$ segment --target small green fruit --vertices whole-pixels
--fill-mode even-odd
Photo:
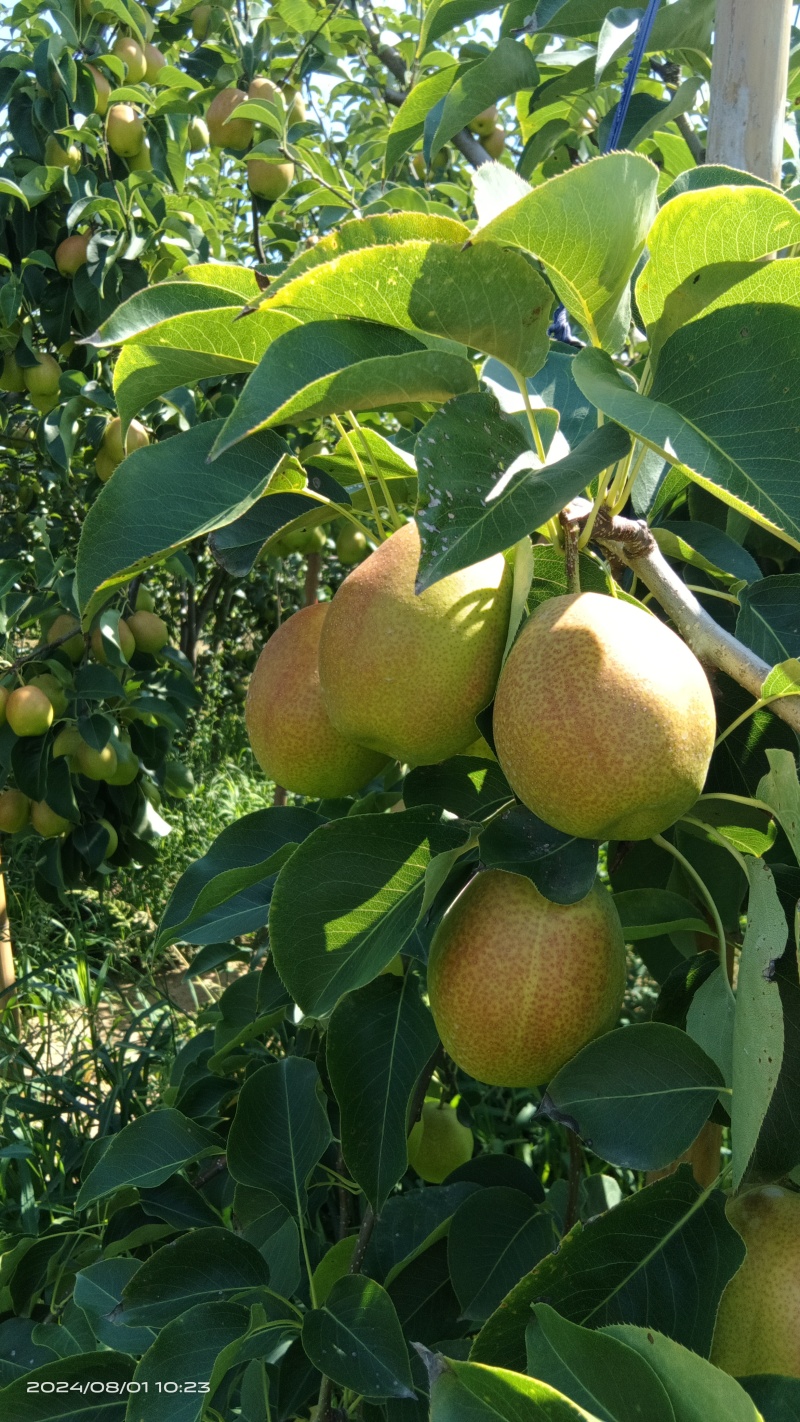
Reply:
[[[43,735],[54,721],[54,709],[50,700],[40,688],[32,685],[26,685],[11,692],[6,703],[6,719],[11,728],[18,737],[27,737]]]
[[[114,43],[112,51],[126,65],[126,79],[129,84],[136,84],[144,80],[147,70],[147,63],[144,52],[138,42],[131,37],[121,36]]]
[[[294,177],[294,164],[290,162],[269,161],[261,156],[247,160],[248,185],[251,193],[268,201],[274,201],[283,196],[292,184]]]
[[[165,622],[157,614],[146,611],[136,611],[127,620],[128,627],[133,636],[136,650],[151,655],[155,655],[162,650],[168,641],[169,633]]]
[[[145,585],[140,584],[137,590],[135,605],[135,611],[155,612],[155,600],[150,590]]]
[[[109,146],[115,154],[123,158],[130,159],[140,152],[145,138],[145,128],[141,117],[131,105],[119,102],[109,108],[106,121],[106,135]]]
[[[348,524],[337,535],[335,546],[338,559],[344,566],[351,566],[363,561],[370,551],[368,542],[364,534],[352,525]]]
[[[288,552],[295,552],[305,555],[322,552],[325,548],[327,539],[324,529],[319,525],[309,529],[298,529],[290,531],[283,536],[282,543]]]
[[[471,120],[468,126],[472,133],[481,137],[487,137],[493,133],[497,125],[498,113],[496,106],[492,105]]]
[[[61,370],[58,363],[51,355],[39,353],[37,357],[37,365],[30,367],[25,367],[23,373],[26,388],[32,396],[51,396],[58,392]]]
[[[0,832],[13,834],[19,832],[29,822],[31,801],[18,789],[10,788],[0,793]]]
[[[90,233],[68,235],[56,248],[54,257],[58,271],[61,275],[69,278],[74,277],[77,272],[88,261],[88,247],[90,239]]]
[[[73,663],[77,663],[82,659],[85,648],[84,638],[79,621],[68,613],[63,613],[56,617],[47,630],[44,639],[47,645],[59,642],[62,637],[74,632],[74,636],[69,636],[67,640],[61,644],[59,650],[63,650]]]
[[[118,638],[123,658],[127,662],[133,654],[136,648],[135,640],[130,628],[124,619],[120,619],[118,626]],[[104,665],[108,664],[101,628],[98,626],[93,629],[91,636],[91,644],[92,650],[98,662]]]
[[[459,1122],[456,1110],[453,1106],[427,1100],[423,1106],[420,1120],[414,1125],[408,1140],[408,1152],[409,1164],[424,1181],[433,1184],[441,1184],[451,1172],[471,1159],[474,1146],[474,1138],[471,1130]]]
[[[116,786],[130,785],[137,777],[140,767],[139,760],[127,741],[113,741],[117,759],[116,769],[107,777],[107,783]]]
[[[10,351],[5,353],[3,360],[3,368],[0,377],[0,390],[10,393],[22,393],[27,389],[23,369],[19,366],[14,352]]]
[[[53,707],[55,720],[59,719],[65,714],[68,704],[68,697],[62,682],[54,675],[50,673],[44,673],[32,678],[29,684],[38,687],[49,699]]]
[[[53,810],[45,801],[33,801],[30,808],[30,819],[34,828],[42,838],[54,838],[66,833],[71,827],[71,822]]]
[[[99,824],[106,830],[108,837],[108,843],[105,852],[105,858],[108,859],[112,857],[116,851],[118,846],[118,834],[114,826],[107,819],[100,819]]]
[[[63,756],[74,757],[83,742],[77,727],[73,725],[64,727],[55,738],[52,749],[53,759]]]
[[[187,133],[187,142],[188,150],[193,153],[201,151],[209,147],[209,133],[208,128],[204,120],[198,116],[194,116],[189,121]]]
[[[87,778],[96,781],[108,781],[110,776],[114,774],[117,764],[117,754],[111,741],[101,751],[82,740],[76,755],[77,767],[81,774]]]

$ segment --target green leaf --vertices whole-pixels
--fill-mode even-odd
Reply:
[[[604,1329],[604,1333],[636,1351],[659,1378],[671,1401],[676,1422],[762,1422],[752,1401],[737,1381],[674,1340],[652,1330],[628,1325],[613,1325]]]
[[[666,934],[678,932],[708,933],[708,923],[699,917],[693,904],[680,894],[664,889],[647,888],[628,890],[614,894],[614,902],[620,916],[626,942],[633,943]]]
[[[499,7],[496,0],[431,0],[426,6],[417,54],[422,55],[435,41],[450,30]]]
[[[790,658],[773,667],[763,683],[761,689],[761,697],[769,700],[800,694],[800,661],[796,658]]]
[[[346,221],[293,258],[284,271],[271,282],[270,293],[275,294],[301,274],[346,253],[377,246],[394,246],[412,239],[433,242],[452,242],[461,245],[469,238],[470,229],[452,216],[436,215],[419,212],[389,212]],[[410,101],[428,81],[426,80],[415,86],[406,102]],[[398,110],[394,123],[402,111]]]
[[[448,1259],[451,1278],[465,1319],[483,1323],[501,1303],[506,1295],[557,1243],[551,1216],[538,1208],[530,1196],[512,1188],[491,1186],[472,1195],[455,1212],[448,1234]]]
[[[540,1422],[597,1422],[596,1418],[544,1383],[526,1377],[518,1373],[487,1367],[471,1362],[458,1362],[427,1355],[426,1360],[431,1381],[431,1422]]]
[[[650,397],[638,394],[605,353],[585,348],[573,361],[574,378],[591,402],[716,497],[800,549],[800,459],[793,459],[788,432],[800,415],[793,402],[800,404],[800,353],[795,387],[791,352],[800,350],[800,311],[768,304],[721,309],[677,331],[664,346]]]
[[[263,299],[260,309],[278,309],[294,313],[306,321],[329,318],[358,318],[428,334],[482,350],[524,374],[533,374],[544,364],[549,346],[547,331],[553,295],[540,276],[520,254],[496,244],[460,247],[453,244],[413,240],[396,247],[377,247],[350,252],[308,272]],[[502,309],[502,323],[496,319]]]
[[[203,1384],[209,1384],[218,1355],[248,1331],[250,1317],[249,1310],[240,1304],[215,1300],[197,1304],[168,1321],[137,1365],[133,1380],[143,1385],[136,1397],[136,1422],[198,1422],[208,1400],[201,1390],[178,1391],[164,1390],[163,1383],[176,1377],[176,1361],[180,1360],[180,1378]]]
[[[800,864],[800,791],[795,756],[787,750],[767,749],[766,755],[770,768],[768,774],[759,782],[756,797],[770,806],[789,841],[796,858]]]
[[[501,869],[528,877],[547,898],[559,903],[575,903],[586,896],[594,884],[597,872],[597,842],[579,839],[553,829],[522,805],[513,804],[494,819],[481,835],[480,852],[482,862],[488,867]]]
[[[241,307],[229,305],[212,311],[184,313],[163,322],[132,338],[120,352],[114,368],[114,390],[120,415],[125,426],[147,404],[161,395],[182,385],[194,386],[200,379],[252,371],[274,339],[297,323],[287,314],[276,313],[263,314],[258,320],[238,321]]]
[[[14,1422],[88,1422],[125,1422],[128,1397],[126,1386],[133,1376],[134,1362],[128,1355],[112,1351],[99,1351],[57,1359],[25,1373],[0,1390],[0,1412]],[[88,1403],[86,1398],[93,1383],[97,1389]],[[67,1384],[66,1393],[59,1392],[58,1384]]]
[[[317,1015],[329,1012],[344,993],[371,982],[402,948],[415,926],[423,901],[426,869],[434,856],[463,846],[469,841],[469,828],[457,822],[439,823],[439,809],[422,807],[391,815],[364,815],[336,821],[317,830],[303,843],[281,871],[273,894],[269,921],[271,944],[278,970],[292,996],[304,1012]]]
[[[546,1303],[534,1306],[534,1317],[526,1330],[527,1372],[560,1391],[607,1422],[675,1422],[672,1406],[663,1385],[637,1353],[603,1331],[582,1328],[562,1317]]]
[[[784,1052],[783,1012],[778,984],[775,980],[774,963],[784,952],[788,934],[786,919],[776,891],[772,873],[765,863],[748,859],[747,868],[750,887],[747,922],[738,971],[733,1046],[731,1129],[733,1180],[734,1190],[741,1183],[754,1150],[778,1080]]]
[[[407,809],[435,804],[458,816],[475,821],[485,819],[503,804],[513,800],[513,794],[496,761],[463,756],[453,758],[437,765],[415,767],[406,777],[403,783],[403,798]]]
[[[223,421],[209,421],[157,445],[140,448],[125,459],[94,501],[83,523],[77,558],[78,598],[86,616],[93,610],[95,594],[104,593],[200,536],[235,521],[259,499],[291,453],[286,443],[272,431],[261,433],[210,466],[205,462]]]
[[[647,240],[649,258],[636,283],[636,301],[648,330],[666,316],[669,329],[676,329],[681,320],[666,310],[669,295],[701,269],[719,264],[732,265],[732,276],[738,264],[753,262],[800,240],[800,215],[788,199],[776,191],[758,186],[725,186],[684,193],[662,207],[654,221]]]
[[[415,451],[419,474],[421,503],[417,515],[422,545],[418,583],[420,592],[446,576],[505,549],[546,523],[596,478],[600,471],[624,456],[630,447],[628,436],[614,424],[607,424],[589,434],[576,448],[559,461],[542,467],[530,449],[526,435],[514,419],[502,414],[494,394],[459,395],[434,415],[417,437]]]
[[[771,665],[786,658],[800,656],[800,626],[797,615],[798,602],[800,598],[800,574],[784,574],[764,578],[739,591],[740,608],[736,626],[736,636]]]
[[[553,1077],[539,1108],[540,1114],[568,1123],[595,1153],[613,1164],[641,1170],[663,1169],[689,1148],[709,1114],[724,1083],[718,1068],[685,1033],[663,1023],[649,1022],[611,1032],[589,1044]]]
[[[727,1086],[731,1087],[733,1071],[733,1039],[736,1010],[735,1003],[719,964],[697,989],[692,998],[686,1018],[686,1030],[691,1037],[718,1067]]]
[[[433,74],[417,82],[411,89],[395,114],[387,138],[384,159],[384,177],[388,177],[395,165],[423,134],[426,117],[445,96],[455,80],[458,70],[457,64],[445,64]]]
[[[796,1422],[800,1415],[800,1379],[763,1374],[738,1379],[740,1384],[752,1398],[766,1422]]]
[[[415,1397],[406,1345],[393,1303],[380,1284],[359,1275],[349,1275],[335,1283],[322,1308],[312,1310],[305,1316],[301,1341],[308,1356],[320,1372],[357,1394],[374,1399]]]
[[[221,832],[204,855],[189,866],[173,889],[160,923],[155,948],[156,952],[179,939],[194,941],[190,935],[198,926],[209,927],[209,918],[218,928],[218,942],[246,931],[238,920],[238,915],[253,913],[253,896],[244,892],[274,876],[294,851],[297,845],[320,825],[320,818],[312,811],[297,807],[274,807],[247,814]],[[266,901],[256,906],[266,917]]]
[[[215,273],[215,280],[175,280],[144,287],[119,305],[98,330],[97,346],[120,346],[145,331],[187,311],[209,311],[258,298],[261,291],[254,272],[246,267],[208,266],[205,271]],[[193,272],[198,272],[198,267],[193,267]]]
[[[719,1190],[705,1198],[687,1166],[681,1166],[677,1173],[635,1193],[585,1227],[576,1226],[563,1241],[558,1252],[545,1258],[509,1295],[478,1335],[471,1356],[478,1361],[514,1368],[525,1368],[525,1334],[533,1303],[546,1302],[570,1321],[593,1327],[620,1320],[662,1330],[702,1355],[708,1355],[721,1290],[745,1258],[743,1241],[725,1218],[725,1197]]]
[[[470,66],[461,74],[447,94],[437,129],[431,144],[431,155],[435,153],[478,114],[495,104],[496,100],[523,90],[534,89],[538,76],[537,65],[533,54],[524,42],[504,37],[490,50],[486,58]]]
[[[364,1191],[376,1214],[380,1213],[386,1199],[407,1168],[408,1114],[414,1087],[439,1041],[429,1009],[422,1003],[415,977],[409,971],[401,978],[387,974],[342,998],[332,1014],[327,1035],[327,1068],[340,1111],[342,1152],[350,1173]]]
[[[197,1304],[227,1301],[242,1290],[267,1286],[269,1280],[267,1264],[254,1246],[229,1230],[212,1227],[192,1231],[163,1246],[147,1258],[123,1290],[123,1308],[120,1320],[130,1326],[162,1327]]]
[[[556,292],[572,318],[580,322],[593,344],[619,351],[627,334],[630,312],[629,281],[642,251],[656,211],[657,168],[644,156],[627,153],[613,153],[590,161],[546,181],[473,236],[477,245],[487,240],[517,246],[537,257],[543,264]]]
[[[138,1269],[140,1260],[130,1258],[107,1258],[98,1261],[81,1270],[75,1277],[74,1302],[87,1316],[98,1342],[125,1353],[139,1355],[149,1347],[155,1337],[151,1329],[132,1329],[122,1323],[116,1311],[121,1303],[123,1289]]]
[[[167,1180],[183,1166],[192,1161],[218,1152],[221,1144],[217,1138],[171,1107],[162,1107],[136,1118],[116,1134],[110,1137],[104,1153],[83,1182],[78,1197],[78,1208],[83,1208],[124,1186],[155,1186]]]
[[[211,456],[215,459],[248,436],[273,426],[351,410],[360,411],[426,401],[439,402],[476,387],[476,374],[467,359],[446,352],[427,350],[419,340],[396,328],[358,320],[315,321],[291,329],[274,341],[249,379],[235,407],[217,437]]]
[[[30,205],[24,192],[16,183],[3,176],[0,180],[0,194],[13,197],[21,202],[26,209],[29,209]]]
[[[667,522],[653,528],[652,532],[662,552],[668,557],[683,561],[727,583],[760,580],[760,570],[754,558],[732,538],[721,530],[695,520],[689,522]]]
[[[332,1137],[317,1068],[312,1061],[299,1057],[290,1057],[261,1067],[246,1079],[242,1087],[228,1140],[228,1163],[232,1177],[240,1183],[269,1190],[298,1217],[305,1209],[307,1179],[326,1149]]]

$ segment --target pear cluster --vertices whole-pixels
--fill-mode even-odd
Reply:
[[[261,131],[257,121],[250,117],[237,117],[236,111],[249,100],[263,101],[275,107],[279,114],[284,114],[287,126],[305,122],[306,111],[302,94],[291,85],[278,85],[266,76],[256,76],[250,83],[246,92],[238,87],[226,87],[216,94],[205,117],[211,146],[243,153],[256,143],[274,136],[274,131],[268,128]],[[252,194],[270,202],[282,197],[294,180],[294,163],[266,151],[248,158],[246,163],[249,187]]]
[[[117,852],[126,812],[140,813],[124,791],[137,783],[145,799],[157,806],[161,802],[158,787],[145,771],[135,746],[134,722],[142,718],[158,725],[152,716],[127,706],[126,683],[132,658],[138,678],[167,645],[169,634],[165,621],[155,613],[152,593],[140,585],[133,610],[125,617],[104,617],[85,632],[75,615],[62,611],[42,629],[41,647],[27,658],[16,679],[0,683],[0,734],[4,737],[12,769],[39,765],[40,794],[29,794],[19,785],[0,789],[0,832],[9,835],[31,830],[42,839],[66,840],[80,828],[83,848],[92,843],[93,831],[105,834],[101,857],[108,862]],[[104,668],[110,687],[119,682],[118,695],[106,691],[104,698],[114,706],[114,714],[90,715],[91,707],[82,694],[93,663]],[[177,762],[167,762],[161,779],[167,793],[186,795],[188,770]],[[16,743],[35,742],[35,754],[16,755]],[[30,775],[19,773],[23,785],[30,789]]]

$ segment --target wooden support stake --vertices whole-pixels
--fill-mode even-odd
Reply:
[[[791,0],[717,0],[706,162],[729,165],[780,186],[790,41]]]
[[[13,987],[16,981],[9,919],[8,915],[4,874],[2,870],[2,862],[0,859],[0,1023],[9,1010],[17,1037],[21,1036],[21,1019],[18,1006],[13,1005]]]

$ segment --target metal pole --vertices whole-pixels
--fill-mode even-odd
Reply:
[[[780,186],[790,40],[791,0],[717,0],[706,162],[724,164],[750,173]]]

